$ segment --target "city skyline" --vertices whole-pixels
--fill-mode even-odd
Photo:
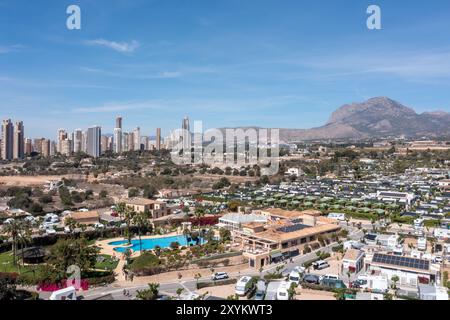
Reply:
[[[171,1],[134,1],[79,1],[82,12],[82,30],[70,31],[65,27],[67,3],[46,3],[45,13],[37,15],[42,3],[30,4],[24,1],[1,1],[0,28],[10,31],[0,35],[0,106],[0,118],[22,119],[27,125],[27,135],[52,137],[60,126],[72,131],[78,127],[86,128],[96,123],[112,135],[114,127],[113,119],[119,112],[127,121],[125,127],[130,130],[137,127],[150,132],[161,127],[164,136],[179,125],[179,119],[188,112],[192,120],[202,120],[207,127],[259,126],[264,127],[311,128],[325,123],[331,111],[343,104],[360,101],[376,96],[389,96],[419,111],[450,110],[449,78],[450,74],[450,48],[445,45],[450,24],[445,13],[449,11],[450,4],[446,1],[410,5],[407,1],[378,1],[382,14],[382,30],[367,30],[366,25],[368,1],[355,1],[344,6],[334,2],[288,1],[281,7],[274,1],[242,2],[228,1],[214,4],[202,0],[189,5]]]

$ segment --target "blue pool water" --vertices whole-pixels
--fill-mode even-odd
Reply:
[[[189,243],[184,235],[179,235],[177,236],[173,236],[157,238],[147,239],[142,239],[142,250],[149,250],[153,249],[157,246],[164,248],[170,247],[171,242],[178,242],[182,246],[194,245],[197,243],[194,241],[189,241]],[[131,240],[131,246],[123,247],[117,247],[112,250],[119,252],[124,252],[128,249],[131,249],[133,251],[139,251],[141,249],[139,239]],[[109,245],[116,246],[121,246],[129,242],[126,240],[122,240],[120,241],[116,241],[108,243]],[[200,244],[202,244],[204,240],[200,239]]]

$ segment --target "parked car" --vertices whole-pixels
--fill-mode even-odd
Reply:
[[[351,287],[354,288],[359,289],[363,289],[367,288],[367,285],[368,281],[363,279],[357,279],[351,283]]]
[[[315,271],[316,270],[320,270],[330,267],[329,263],[328,262],[323,260],[319,260],[319,261],[314,262],[312,265]]]
[[[217,272],[212,276],[212,280],[214,281],[228,279],[229,277],[229,275],[225,272]]]
[[[311,274],[308,274],[303,277],[303,281],[307,283],[314,284],[320,284],[320,280],[319,276]]]

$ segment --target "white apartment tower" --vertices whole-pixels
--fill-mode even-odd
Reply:
[[[87,153],[91,156],[95,158],[99,157],[101,154],[101,127],[99,126],[95,126],[88,128],[87,137]]]

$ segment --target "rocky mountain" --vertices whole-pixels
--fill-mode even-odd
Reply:
[[[396,136],[394,137],[403,136],[411,138],[418,137],[427,137],[450,136],[450,113],[442,111],[428,112],[418,114],[414,110],[386,97],[376,97],[361,103],[355,103],[343,105],[334,112],[332,114],[328,122],[323,126],[310,129],[288,129],[280,128],[280,140],[283,142],[290,142],[310,140],[351,139],[359,139],[383,137]]]
[[[306,130],[292,129],[280,129],[280,139],[286,142],[304,140],[329,139],[338,139],[349,138],[358,139],[375,137],[399,136],[403,135],[407,137],[419,137],[426,136],[430,137],[450,135],[450,113],[440,111],[417,114],[414,110],[386,97],[373,98],[361,103],[354,103],[345,105],[337,109],[331,116],[327,124],[321,127]]]

